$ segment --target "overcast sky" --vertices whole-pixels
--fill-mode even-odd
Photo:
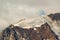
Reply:
[[[38,17],[41,10],[42,10],[47,14],[51,13],[60,12],[60,0],[0,0],[0,29],[2,30],[8,26],[8,25],[13,24],[22,18],[31,18]]]

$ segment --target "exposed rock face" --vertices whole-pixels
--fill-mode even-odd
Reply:
[[[9,27],[4,30],[3,29],[2,35],[0,40],[59,40],[59,39],[58,37],[57,34],[55,34],[55,32],[52,29],[55,29],[56,31],[59,31],[55,27],[54,25],[52,27],[46,22],[45,23],[42,23],[42,25],[40,25],[40,27],[34,27],[34,26],[30,28],[26,29],[23,28],[23,27],[15,26],[15,25],[11,25]],[[51,14],[47,16],[50,17],[51,20],[52,20],[52,23],[55,22],[56,19],[56,23],[55,23],[57,28],[59,28],[59,26],[57,26],[58,21],[60,21],[60,16],[59,16],[60,14],[58,13],[57,14]],[[27,23],[30,22],[29,20]],[[26,22],[23,22],[22,24]],[[36,23],[37,21],[35,20],[36,21],[35,23]],[[51,28],[53,28],[51,29]],[[32,22],[31,23],[32,23]],[[34,22],[33,23],[34,23]],[[39,23],[38,23],[39,24]],[[51,24],[51,23],[50,23]],[[32,24],[31,24],[32,25]],[[35,25],[35,24],[34,25]],[[28,25],[29,26],[29,25]],[[60,31],[59,32],[60,32]]]
[[[53,30],[56,31],[58,36],[60,37],[60,13],[54,13],[56,14],[52,14],[48,15],[48,18],[49,16],[52,21],[51,25],[52,23],[53,25],[51,28],[55,29]]]
[[[3,31],[2,35],[1,40],[58,40],[58,38],[57,37],[51,29],[49,25],[46,23],[44,24],[40,27],[37,27],[28,29],[24,29],[17,26],[16,26],[12,28],[10,27],[12,26],[14,25],[11,25]]]
[[[60,13],[56,13],[54,14],[47,15],[53,20],[59,21],[60,19]]]

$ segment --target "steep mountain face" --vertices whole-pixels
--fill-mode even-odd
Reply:
[[[49,25],[47,23],[43,24],[41,27],[37,27],[28,29],[24,29],[17,26],[16,26],[12,28],[13,27],[10,27],[14,25],[11,25],[2,32],[2,35],[1,40],[58,40],[57,36],[55,34],[51,29]]]
[[[57,34],[60,38],[60,13],[54,13],[56,14],[52,14],[48,15],[48,18],[49,16],[52,21],[51,25],[52,23],[52,26],[51,28],[53,28],[56,34],[57,31]]]
[[[58,12],[57,14],[51,14],[47,16],[50,17],[50,18],[52,20],[51,22],[53,23],[49,23],[51,21],[46,19],[48,21],[44,22],[44,18],[43,21],[42,21],[42,19],[37,18],[38,19],[38,21],[36,19],[33,20],[33,19],[32,20],[27,20],[28,21],[24,20],[25,21],[19,22],[19,23],[16,23],[20,25],[16,25],[16,24],[15,25],[11,25],[6,28],[7,28],[2,31],[2,35],[0,40],[59,40],[58,35],[55,32],[54,30],[51,29],[55,29],[56,30],[56,32],[60,33],[60,31],[58,31],[58,29],[55,28],[59,28],[59,26],[57,25],[60,17],[59,14],[60,15]],[[40,25],[37,27],[36,25]],[[56,19],[56,17],[58,18]],[[56,20],[56,22],[54,20]],[[53,25],[54,23],[55,25]],[[28,27],[27,29],[26,27]],[[41,23],[41,22],[43,22]],[[58,21],[57,20],[58,20]],[[33,24],[33,25],[32,24]],[[31,25],[32,25],[32,26]],[[52,25],[52,26],[51,26]]]

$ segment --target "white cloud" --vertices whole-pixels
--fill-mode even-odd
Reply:
[[[1,28],[1,27],[4,27],[5,29],[6,25],[12,24],[18,21],[18,20],[20,20],[21,18],[32,18],[32,17],[36,17],[38,15],[36,14],[38,12],[38,9],[34,7],[31,7],[26,5],[18,5],[18,6],[15,6],[15,5],[9,4],[8,5],[7,4],[5,5],[1,8],[2,9],[0,13],[1,16],[0,17],[1,17],[0,20],[1,22],[0,22],[2,25],[0,25],[0,26],[2,26],[0,27]],[[3,18],[3,20],[1,21],[1,18]],[[5,21],[7,21],[5,22]],[[4,25],[5,24],[5,25]],[[3,26],[2,25],[3,25]]]

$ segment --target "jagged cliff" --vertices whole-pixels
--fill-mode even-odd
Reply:
[[[10,27],[14,25],[11,25],[2,32],[2,35],[1,40],[45,40],[43,39],[48,40],[58,40],[57,35],[51,30],[50,26],[46,23],[44,24],[40,27],[37,27],[28,29],[24,29],[17,26],[16,26],[12,28],[13,27]]]

